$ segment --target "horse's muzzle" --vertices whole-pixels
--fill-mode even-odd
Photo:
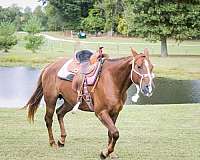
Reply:
[[[145,85],[141,90],[144,96],[151,97],[153,93],[153,86],[151,85]]]

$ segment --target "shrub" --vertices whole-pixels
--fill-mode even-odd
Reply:
[[[16,30],[16,28],[13,23],[7,22],[1,22],[0,25],[0,50],[5,50],[3,51],[8,52],[9,49],[13,47],[12,46],[16,45],[17,43],[17,38],[15,34],[14,36],[14,34]]]

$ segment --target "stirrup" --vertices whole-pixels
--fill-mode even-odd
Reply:
[[[79,107],[81,103],[81,101],[78,101],[76,105],[74,106],[72,110],[72,114],[75,114]]]
[[[78,92],[77,102],[75,106],[74,106],[72,110],[72,114],[75,114],[79,107],[82,102],[82,93],[79,89],[77,92]],[[82,88],[82,87],[81,86],[81,88]]]

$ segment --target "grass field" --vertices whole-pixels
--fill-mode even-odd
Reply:
[[[120,131],[120,138],[116,147],[116,152],[121,160],[200,160],[200,104],[186,104],[184,105],[165,105],[125,106],[119,117],[117,124]],[[79,112],[73,116],[70,112],[65,118],[65,122],[68,135],[66,146],[64,148],[56,150],[49,147],[48,143],[46,127],[43,118],[45,112],[41,107],[36,115],[36,120],[34,125],[30,125],[26,120],[25,116],[26,112],[24,110],[10,109],[0,109],[0,126],[1,130],[0,135],[0,159],[3,160],[80,160],[98,160],[99,156],[100,150],[104,148],[107,142],[107,132],[105,128],[94,115],[93,113]],[[55,136],[57,139],[60,133],[56,117],[54,117],[54,128]]]
[[[67,40],[78,41],[76,42],[62,42],[47,40],[43,47],[35,55],[28,51],[24,47],[23,34],[18,34],[19,41],[17,45],[12,49],[7,54],[3,53],[0,54],[0,66],[23,66],[42,67],[60,57],[72,57],[75,49],[83,49],[87,48],[95,50],[101,45],[105,46],[105,51],[112,57],[119,57],[126,56],[130,55],[130,46],[135,47],[138,51],[142,51],[143,48],[148,47],[150,51],[152,61],[155,65],[155,72],[157,77],[163,77],[177,79],[200,79],[200,41],[186,41],[182,43],[178,46],[174,41],[170,40],[168,41],[169,57],[165,58],[161,58],[159,55],[160,51],[160,43],[151,43],[147,42],[142,39],[129,38],[125,38],[91,37],[81,41],[76,38],[72,39],[68,37],[64,37],[62,33],[48,33],[48,34],[59,38],[63,38]]]

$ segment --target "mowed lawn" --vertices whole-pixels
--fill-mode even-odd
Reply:
[[[125,106],[118,119],[117,125],[120,131],[120,137],[116,146],[116,151],[120,160],[200,160],[200,104],[188,104],[178,105],[148,105],[140,106],[136,105],[130,106]],[[74,115],[70,113],[65,117],[65,123],[68,135],[65,147],[61,149],[53,149],[49,146],[47,132],[43,117],[45,113],[44,109],[40,108],[36,114],[36,119],[34,125],[29,124],[26,119],[26,110],[8,109],[0,109],[0,160],[98,160],[100,151],[101,149],[105,148],[107,141],[107,131],[105,128],[94,115],[93,113],[79,112]],[[59,137],[60,133],[57,120],[55,115],[54,120],[54,131],[56,140]]]

